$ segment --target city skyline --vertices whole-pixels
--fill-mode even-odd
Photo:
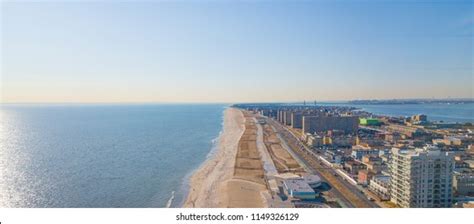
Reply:
[[[471,1],[408,2],[328,2],[324,1],[306,2],[153,2],[114,2],[22,3],[2,2],[1,103],[43,102],[62,103],[89,103],[204,102],[290,102],[308,100],[326,101],[364,99],[473,98],[473,36],[474,20]]]

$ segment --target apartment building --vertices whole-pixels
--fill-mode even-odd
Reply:
[[[393,148],[391,159],[389,166],[391,178],[391,201],[401,207],[421,207],[425,208],[436,207],[451,207],[453,201],[452,184],[454,161],[453,155],[449,153],[441,151],[435,148],[411,149],[405,149]]]
[[[371,179],[368,187],[370,191],[374,193],[382,200],[389,200],[390,198],[390,176],[380,175],[376,175]]]
[[[302,128],[304,133],[311,133],[324,131],[335,130],[339,130],[344,131],[348,133],[356,133],[358,129],[359,118],[355,116],[303,116],[302,121]]]

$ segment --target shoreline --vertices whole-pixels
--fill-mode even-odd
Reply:
[[[221,124],[221,129],[218,134],[217,137],[211,140],[212,143],[211,148],[203,162],[194,168],[184,176],[180,189],[180,191],[183,195],[179,203],[175,204],[176,205],[171,207],[175,208],[180,208],[184,207],[185,204],[189,195],[191,187],[191,181],[192,177],[204,167],[209,161],[209,160],[213,159],[218,150],[218,146],[219,140],[221,137],[223,133],[224,121],[224,113],[228,108],[227,106],[222,113],[222,116],[223,120]]]
[[[224,114],[222,130],[217,138],[216,143],[206,159],[198,168],[194,170],[189,178],[183,202],[180,206],[185,207],[196,207],[200,208],[213,207],[227,207],[226,199],[227,195],[226,189],[226,182],[233,178],[235,159],[239,141],[245,129],[243,113],[239,110],[234,108],[225,108]]]

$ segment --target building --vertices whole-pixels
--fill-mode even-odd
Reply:
[[[345,162],[344,152],[339,150],[326,150],[324,154],[330,161],[331,162],[337,164],[343,164],[341,163]]]
[[[387,127],[387,131],[392,132],[399,133],[406,136],[410,138],[413,138],[421,136],[425,134],[425,132],[424,130],[420,128],[407,126],[403,125],[398,125],[392,124]]]
[[[464,202],[456,203],[457,206],[455,207],[462,208],[474,208],[474,201],[466,201],[468,202]]]
[[[351,156],[355,159],[360,161],[361,159],[362,161],[362,157],[368,155],[378,155],[380,150],[376,149],[371,149],[370,147],[366,147],[358,145],[357,146],[353,146],[352,149]]]
[[[376,175],[371,179],[368,187],[370,191],[374,193],[382,200],[390,200],[390,176],[384,175]]]
[[[375,162],[371,162],[363,163],[367,166],[367,170],[377,174],[383,172],[381,171],[387,170],[387,165],[380,161],[381,162],[377,161]]]
[[[307,143],[309,138],[309,137],[314,136],[312,134],[308,133],[302,133],[300,139],[305,142]]]
[[[470,155],[474,155],[474,144],[470,144],[467,149],[466,152],[466,153]]]
[[[372,177],[376,174],[368,170],[359,170],[357,181],[359,185],[360,184],[364,186],[367,186],[372,178]]]
[[[256,118],[257,122],[258,123],[262,125],[266,124],[266,119],[262,117],[258,117]]]
[[[427,122],[427,115],[421,114],[417,114],[419,115],[414,115],[411,117],[411,121],[416,122]]]
[[[378,119],[374,118],[360,118],[359,120],[359,124],[365,126],[377,126],[381,124],[381,123]]]
[[[395,132],[396,133],[390,133],[385,135],[385,141],[392,143],[396,143],[398,141],[402,139],[402,138],[400,134]]]
[[[323,146],[323,137],[315,135],[312,135],[308,137],[307,142],[308,146],[313,147],[318,147]]]
[[[367,170],[372,172],[376,174],[380,173],[387,168],[386,164],[385,164],[380,156],[372,154],[370,154],[362,157],[362,163],[366,165],[367,166]]]
[[[312,189],[320,187],[322,183],[321,179],[318,175],[314,175],[308,174],[303,176],[303,179]]]
[[[453,187],[457,195],[474,196],[474,172],[456,172],[454,173],[453,182]]]
[[[294,128],[302,128],[302,121],[303,113],[299,112],[295,112],[291,113],[291,127]]]
[[[350,148],[354,145],[356,144],[356,140],[357,138],[351,135],[340,135],[342,136],[337,136],[331,137],[332,144],[335,146],[339,147],[343,147]]]
[[[403,149],[393,148],[391,159],[389,166],[391,177],[390,191],[391,201],[401,207],[420,207],[424,208],[439,207],[451,207],[453,202],[452,186],[452,182],[454,162],[453,156],[447,152],[443,152],[436,148],[412,149]]]
[[[331,137],[328,136],[324,136],[323,139],[323,145],[332,145],[332,141]]]
[[[364,164],[372,162],[382,162],[382,159],[377,155],[379,154],[367,154],[369,155],[364,155],[361,160]]]
[[[441,144],[448,146],[458,146],[462,145],[462,140],[458,138],[452,137],[447,137],[447,136],[442,139],[434,139],[433,138],[432,143],[436,145]]]
[[[361,162],[355,161],[351,160],[353,161],[345,161],[344,164],[343,168],[350,174],[354,176],[357,176],[360,170],[364,170],[366,169],[366,165],[362,164]]]
[[[352,116],[303,116],[302,121],[303,119],[302,129],[304,133],[311,133],[327,131],[332,130],[340,130],[344,131],[348,133],[356,133],[358,129],[358,117]]]
[[[463,161],[457,161],[456,159],[455,164],[455,170],[460,170],[464,169],[469,168],[469,164]]]
[[[474,160],[465,160],[464,162],[468,164],[469,168],[474,169]]]
[[[292,125],[291,120],[291,114],[294,112],[288,111],[284,111],[283,114],[283,124],[290,126]]]
[[[278,110],[277,113],[277,121],[281,123],[283,123],[283,111],[282,110]]]
[[[291,113],[291,127],[301,129],[303,125],[303,116],[319,116],[324,114],[322,112],[314,111],[297,111]]]
[[[364,138],[359,138],[359,142],[358,140],[359,145],[365,145],[369,147],[383,147],[385,143],[383,139],[374,138],[366,137]]]
[[[305,180],[297,179],[288,179],[283,181],[286,190],[290,196],[297,199],[310,200],[315,199],[316,195],[315,191],[311,188],[311,187]]]

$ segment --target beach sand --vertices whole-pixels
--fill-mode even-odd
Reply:
[[[188,195],[183,207],[224,207],[227,195],[223,190],[225,182],[233,177],[235,158],[239,140],[245,128],[243,115],[241,111],[233,108],[225,109],[224,118],[223,131],[218,141],[218,148],[214,155],[203,164],[192,176],[190,180],[190,187]]]
[[[214,155],[203,164],[193,175],[190,180],[190,186],[189,193],[183,207],[212,208],[239,207],[266,207],[265,200],[263,194],[267,191],[263,177],[263,166],[258,154],[256,146],[256,128],[253,116],[246,113],[245,116],[239,109],[229,108],[224,113],[224,123],[223,132],[218,141],[218,148]]]

